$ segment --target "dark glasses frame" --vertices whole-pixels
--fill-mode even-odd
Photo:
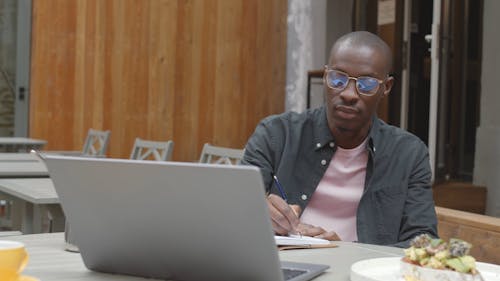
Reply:
[[[353,77],[346,73],[345,72],[329,68],[326,64],[324,67],[325,68],[324,73],[323,80],[325,85],[329,88],[333,90],[341,91],[343,90],[348,86],[349,80],[353,80],[355,81],[355,85],[357,92],[359,95],[370,96],[376,95],[379,89],[380,89],[380,85],[384,83],[387,79],[387,77],[383,80],[378,79],[374,77],[369,76],[365,76]],[[329,83],[329,79],[327,79],[328,75],[332,72],[336,72],[345,75],[348,79],[346,84],[342,87],[334,87]],[[372,79],[378,82],[377,87],[372,90],[368,92],[360,90],[358,84],[358,80],[364,78]]]

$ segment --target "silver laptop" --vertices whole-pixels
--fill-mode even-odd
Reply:
[[[324,265],[280,262],[268,214],[261,174],[257,168],[246,166],[230,166],[190,163],[84,158],[50,155],[41,155],[46,163],[68,221],[86,267],[95,271],[171,280],[246,280],[250,281],[281,280],[311,280],[329,267]]]

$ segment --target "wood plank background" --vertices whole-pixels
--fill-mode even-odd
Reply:
[[[282,112],[284,108],[286,53],[286,31],[287,0],[260,1],[254,0],[46,0],[33,2],[30,111],[30,136],[48,140],[48,150],[81,149],[88,129],[112,130],[108,153],[110,157],[129,158],[135,137],[153,140],[171,140],[175,141],[173,159],[179,161],[192,161],[198,159],[203,143],[238,148],[243,148],[259,120],[267,115]]]
[[[447,241],[451,238],[458,238],[466,241],[472,244],[471,254],[477,261],[500,264],[500,253],[498,250],[500,246],[500,218],[467,212],[440,207],[436,207],[436,212],[438,220],[438,231],[439,237]]]

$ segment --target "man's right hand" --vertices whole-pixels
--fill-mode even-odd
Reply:
[[[287,235],[290,233],[297,233],[297,228],[300,222],[299,217],[301,210],[298,205],[290,205],[286,202],[280,197],[274,194],[270,194],[267,198],[268,207],[272,223],[273,228],[276,234],[283,235]]]

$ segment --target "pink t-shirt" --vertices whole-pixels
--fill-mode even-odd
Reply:
[[[368,153],[365,146],[366,140],[357,147],[352,149],[345,149],[338,147],[326,171],[317,188],[313,194],[309,203],[301,215],[301,222],[321,227],[328,231],[335,231],[342,241],[357,241],[356,213],[358,205],[364,189]]]

